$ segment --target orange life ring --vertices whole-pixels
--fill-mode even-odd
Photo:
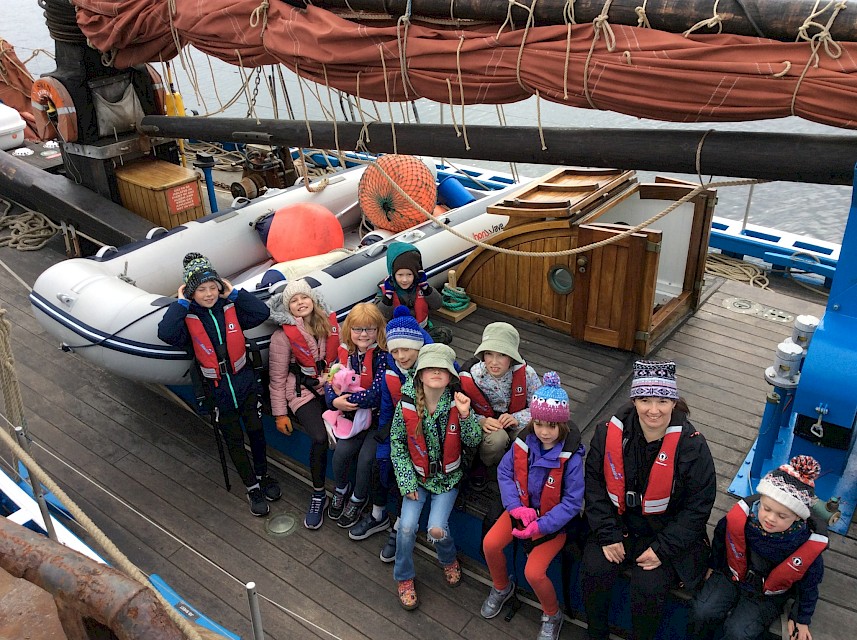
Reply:
[[[76,142],[78,138],[78,122],[76,109],[70,94],[61,82],[51,77],[44,77],[36,80],[33,85],[31,92],[31,99],[32,111],[37,131],[41,139],[46,140],[57,136],[50,134],[50,129],[54,128],[59,137],[65,142]]]
[[[166,115],[166,89],[162,77],[151,64],[146,64],[145,66],[152,84],[154,96],[156,115]]]

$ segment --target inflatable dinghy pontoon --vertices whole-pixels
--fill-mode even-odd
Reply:
[[[326,178],[327,187],[312,192],[300,184],[284,190],[273,190],[252,201],[239,202],[233,208],[169,230],[154,229],[145,240],[118,248],[103,248],[95,257],[70,259],[53,266],[38,277],[30,297],[36,318],[49,333],[58,339],[64,351],[71,351],[124,378],[170,385],[190,384],[188,354],[157,339],[157,326],[181,283],[182,257],[192,250],[208,256],[220,274],[229,279],[235,287],[255,292],[264,300],[291,279],[305,277],[342,319],[355,304],[372,299],[386,273],[385,250],[391,241],[410,242],[422,252],[424,268],[433,285],[443,284],[447,271],[462,262],[475,246],[429,220],[395,235],[379,231],[361,234],[362,211],[358,201],[358,187],[366,165],[343,170]],[[345,236],[343,248],[276,264],[255,228],[257,219],[294,203],[315,203],[333,212]],[[486,208],[521,186],[509,177],[468,167],[463,172],[451,174],[473,201],[444,213],[443,220],[466,237],[485,239],[502,230],[508,218],[486,213]],[[247,333],[261,345],[265,359],[270,337],[277,327],[269,322]],[[449,167],[439,166],[438,179],[448,178]],[[321,186],[318,179],[310,187]]]

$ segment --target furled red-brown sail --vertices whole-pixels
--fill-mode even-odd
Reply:
[[[33,125],[33,118],[30,112],[31,108],[30,94],[34,80],[16,54],[12,45],[0,37],[0,102],[18,111],[27,124],[24,131],[25,138],[33,140],[40,140]]]
[[[573,106],[610,110],[641,117],[682,122],[743,121],[794,115],[838,127],[857,128],[853,106],[857,101],[857,43],[838,43],[826,38],[790,43],[738,35],[681,35],[631,26],[590,24],[499,31],[496,26],[460,29],[411,25],[369,26],[352,22],[314,6],[302,10],[274,1],[262,13],[259,0],[176,0],[171,33],[168,3],[131,0],[107,3],[97,0],[77,0],[79,25],[95,48],[115,53],[114,64],[121,67],[175,56],[177,40],[230,63],[252,67],[280,62],[302,76],[366,99],[397,102],[422,97],[451,104],[510,103],[538,94],[541,98]]]

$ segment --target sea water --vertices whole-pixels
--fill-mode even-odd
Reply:
[[[756,184],[750,199],[750,186],[722,188],[718,192],[717,215],[741,221],[749,207],[749,222],[837,243],[841,240],[850,205],[851,189],[844,186],[814,185],[786,182]],[[724,131],[768,132],[787,131],[793,133],[828,135],[854,135],[857,149],[857,133],[810,122],[797,117],[736,123],[672,123],[643,119],[616,113],[568,107],[542,100],[540,106],[532,99],[502,107],[503,117],[509,126],[533,126],[538,108],[543,127],[588,127],[719,130]],[[200,114],[217,112],[236,92],[240,94],[235,104],[222,113],[231,117],[246,117],[255,79],[251,79],[248,91],[241,91],[251,72],[211,59],[191,49],[189,62],[172,61],[176,87],[182,94],[186,108]],[[39,49],[54,50],[44,22],[43,13],[36,0],[2,0],[3,17],[0,35],[9,40],[23,61]],[[303,97],[296,77],[284,67],[285,86],[296,118],[323,119],[323,109],[313,94],[320,95],[326,109],[330,110],[326,91],[304,82]],[[421,123],[451,123],[450,107],[419,99],[414,107]],[[500,111],[493,105],[474,105],[467,108],[465,122],[471,125],[499,125]],[[263,77],[255,103],[255,114],[262,119],[275,117],[272,101]],[[39,53],[26,65],[35,77],[56,67],[48,54]],[[546,173],[551,167],[519,164],[516,168],[520,175],[534,177]],[[392,113],[397,122],[414,119],[414,111],[395,104]],[[335,98],[332,106],[340,120],[350,119],[349,106]],[[509,166],[502,163],[467,160],[467,163],[509,172]],[[279,116],[288,118],[281,90]],[[385,120],[389,117],[387,106],[378,104],[378,111]],[[654,172],[639,172],[642,181],[654,178]],[[697,176],[670,174],[683,179],[698,181]],[[195,88],[188,72],[195,73],[199,80]],[[367,109],[374,113],[374,106]]]

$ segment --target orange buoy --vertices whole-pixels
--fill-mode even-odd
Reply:
[[[61,82],[51,77],[45,77],[35,80],[31,92],[31,103],[37,131],[41,139],[45,140],[55,137],[50,135],[51,128],[55,128],[57,133],[64,142],[76,142],[78,138],[78,122],[76,109],[70,94]]]
[[[344,232],[336,217],[329,209],[314,203],[293,203],[276,210],[272,216],[267,227],[267,236],[263,237],[267,249],[276,262],[282,262],[322,254],[344,246]],[[263,229],[257,223],[257,229],[264,233]]]
[[[433,211],[437,195],[436,184],[428,167],[416,156],[394,154],[381,156],[376,163],[369,165],[360,180],[358,191],[358,199],[363,212],[376,228],[398,232],[409,228],[426,220],[425,211]],[[415,207],[405,198],[395,185],[410,196],[420,207]]]

